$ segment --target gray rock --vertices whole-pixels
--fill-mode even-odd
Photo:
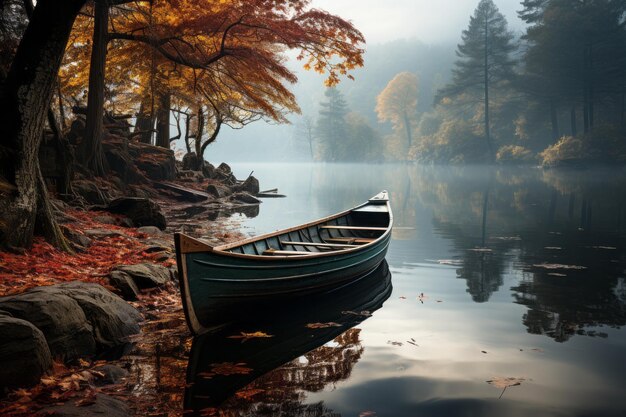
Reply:
[[[108,198],[101,190],[96,183],[88,180],[77,180],[72,182],[72,188],[75,193],[79,195],[88,203],[94,205],[106,205],[108,202]]]
[[[213,178],[216,169],[213,165],[206,161],[204,161],[202,165],[202,172],[205,178],[209,178],[207,179]]]
[[[121,271],[129,275],[140,289],[157,287],[166,283],[170,280],[170,275],[169,271],[166,267],[159,265],[147,263],[141,263],[143,264],[127,265],[118,266],[113,270],[117,271]]]
[[[99,373],[103,374],[103,376],[97,375],[96,376],[95,384],[99,386],[105,385],[116,384],[122,382],[124,378],[128,376],[129,372],[121,367],[109,364],[105,364],[94,368],[93,370]]]
[[[139,289],[130,275],[122,271],[115,270],[110,273],[109,277],[109,281],[112,286],[117,289],[125,300],[136,300],[139,293]]]
[[[145,226],[137,228],[137,232],[146,234],[151,235],[156,235],[154,236],[162,235],[163,233],[158,227],[154,226]]]
[[[112,216],[106,215],[100,215],[94,217],[93,220],[100,223],[106,224],[115,225],[118,223],[117,219]]]
[[[227,163],[223,162],[217,167],[217,171],[218,170],[226,174],[232,174],[232,170],[230,166]]]
[[[231,196],[231,199],[238,202],[249,204],[260,204],[261,202],[260,200],[253,196],[249,194],[242,192],[238,192]]]
[[[81,248],[87,248],[92,244],[92,239],[83,234],[73,230],[63,225],[61,227],[62,231],[66,238],[67,238],[73,243]]]
[[[183,170],[197,170],[200,166],[201,162],[199,157],[198,156],[195,152],[191,152],[184,155],[182,161],[183,166]]]
[[[129,417],[131,412],[127,404],[122,401],[103,394],[96,394],[95,403],[84,406],[77,406],[74,401],[69,401],[62,405],[49,407],[42,409],[41,412],[55,417]]]
[[[250,176],[241,184],[237,187],[237,190],[243,192],[247,193],[251,195],[255,195],[259,193],[260,189],[259,181],[254,176]]]
[[[121,197],[110,202],[106,209],[107,211],[118,214],[122,214],[131,219],[134,224],[138,227],[145,226],[155,226],[162,230],[166,228],[166,220],[158,204],[151,200],[146,198],[132,197]]]
[[[139,332],[139,323],[143,320],[139,312],[120,298],[100,285],[75,281],[57,285],[36,288],[21,294],[0,299],[0,308],[10,313],[15,317],[28,321],[37,327],[45,337],[53,357],[59,357],[66,361],[70,361],[80,357],[92,356],[127,344],[128,337]]]
[[[222,198],[232,194],[232,190],[228,187],[220,184],[209,184],[207,187],[206,192],[216,198]]]
[[[41,377],[52,365],[52,356],[42,332],[29,322],[19,319],[6,316],[0,316],[0,394],[4,389],[35,385]]]
[[[45,337],[53,357],[69,361],[84,356],[90,356],[96,354],[96,344],[93,334],[93,329],[87,320],[84,312],[76,300],[55,290],[52,285],[48,287],[39,287],[18,295],[0,298],[0,309],[7,311],[15,317],[28,321],[38,328]]]
[[[139,323],[144,320],[139,312],[121,298],[98,284],[75,281],[58,285],[53,287],[76,300],[84,312],[93,329],[93,333],[99,352],[107,351],[116,347],[126,344],[129,336],[140,333]]]

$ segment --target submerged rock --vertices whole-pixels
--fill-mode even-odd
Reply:
[[[41,377],[52,365],[52,356],[43,333],[32,324],[24,320],[0,314],[0,394],[4,389],[35,385]]]
[[[239,202],[249,204],[260,204],[261,202],[260,200],[253,196],[247,193],[243,192],[239,192],[231,196],[231,199],[237,202]]]
[[[216,198],[223,198],[227,196],[232,194],[232,190],[228,187],[224,185],[218,184],[209,184],[206,189],[207,193],[211,195]]]

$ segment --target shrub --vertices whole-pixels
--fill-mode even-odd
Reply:
[[[536,162],[536,157],[533,152],[528,149],[521,146],[513,145],[506,145],[499,149],[496,155],[496,161],[501,164],[510,165],[516,165],[531,164]]]

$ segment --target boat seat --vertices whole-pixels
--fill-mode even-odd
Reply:
[[[385,231],[388,229],[384,227],[374,227],[352,226],[339,226],[329,225],[327,226],[320,226],[321,229],[326,229],[345,230],[366,231]]]
[[[344,237],[342,238],[325,238],[324,240],[328,242],[339,243],[353,245],[357,245],[357,246],[370,243],[376,240],[377,239],[371,238],[354,238]]]
[[[309,242],[285,241],[279,242],[283,245],[298,246],[305,246],[314,247],[327,248],[342,249],[346,249],[354,247],[358,247],[360,245],[350,244],[340,244]]]
[[[297,251],[288,251],[273,249],[271,248],[264,251],[263,251],[262,255],[269,256],[289,256],[314,255],[319,253],[319,252]]]

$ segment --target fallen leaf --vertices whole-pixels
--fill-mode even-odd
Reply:
[[[364,310],[359,312],[349,311],[342,311],[341,313],[345,315],[354,315],[358,316],[369,317],[372,315],[371,312],[367,311],[368,310]]]
[[[492,379],[485,382],[497,388],[503,389],[502,393],[500,394],[499,399],[502,397],[507,388],[521,385],[525,380],[525,378],[507,377],[495,377]]]
[[[482,350],[481,352],[484,354],[487,354],[487,351]]]
[[[246,390],[241,390],[237,392],[236,391],[236,396],[243,399],[250,400],[253,396],[266,391],[263,389],[244,389]]]
[[[403,343],[401,342],[388,340],[387,343],[388,344],[395,346],[403,346]]]
[[[330,322],[326,323],[310,323],[306,325],[307,328],[314,329],[319,329],[333,327],[341,327],[341,324],[334,322]]]
[[[228,338],[233,339],[242,339],[242,343],[250,339],[259,338],[270,338],[274,335],[270,335],[260,331],[249,333],[243,332],[239,335],[228,336]]]

